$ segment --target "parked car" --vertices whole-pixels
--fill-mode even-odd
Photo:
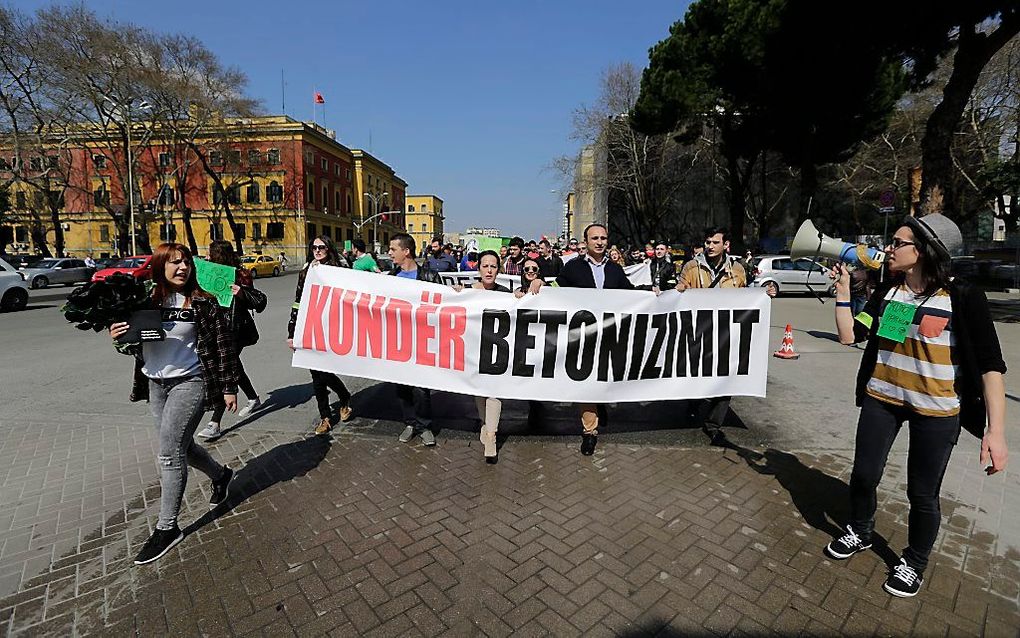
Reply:
[[[261,276],[278,276],[281,271],[281,263],[277,258],[265,255],[245,255],[241,257],[241,267],[249,270],[253,278]]]
[[[26,306],[29,298],[28,287],[23,276],[10,264],[0,258],[0,310],[7,311],[21,310]]]
[[[95,259],[96,267],[97,271],[112,267],[121,260],[119,258],[106,257]]]
[[[14,268],[19,270],[23,268],[31,266],[46,258],[41,255],[8,255],[3,258]]]
[[[107,277],[115,273],[124,273],[129,274],[140,280],[146,280],[151,278],[151,255],[141,255],[139,256],[132,256],[124,258],[114,264],[110,267],[97,271],[92,277],[92,282],[103,281]]]
[[[84,260],[72,258],[52,258],[39,261],[31,267],[27,267],[20,270],[29,284],[32,288],[45,288],[52,284],[72,285],[76,283],[89,281],[95,272],[94,268],[86,266]]]
[[[817,293],[834,296],[834,285],[828,275],[829,269],[821,263],[808,258],[792,259],[788,256],[772,255],[752,258],[750,263],[752,280],[750,285],[763,287],[770,283],[774,283],[779,294],[791,292],[809,292],[813,290]]]

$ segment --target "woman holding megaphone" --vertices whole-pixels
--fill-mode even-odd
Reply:
[[[943,476],[962,427],[981,438],[981,460],[989,476],[1006,468],[1008,452],[1004,432],[1005,418],[1004,363],[984,292],[950,276],[951,257],[962,249],[962,236],[957,225],[940,213],[906,218],[885,249],[885,261],[890,277],[876,289],[859,315],[851,316],[849,271],[840,263],[830,273],[836,285],[836,320],[841,344],[867,342],[856,385],[857,404],[861,408],[856,436],[854,464],[850,482],[851,515],[843,536],[829,543],[825,552],[834,559],[846,559],[871,547],[877,501],[877,491],[891,446],[905,421],[910,429],[907,469],[907,494],[909,502],[908,545],[883,586],[889,594],[901,597],[915,596],[923,581],[923,574],[941,523],[939,496]]]

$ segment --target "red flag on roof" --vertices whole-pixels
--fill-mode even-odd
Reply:
[[[325,102],[324,98],[321,92],[315,91],[314,94],[314,103],[319,104],[324,104]]]

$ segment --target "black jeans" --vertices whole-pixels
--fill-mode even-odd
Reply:
[[[882,477],[890,449],[904,421],[910,422],[907,468],[907,493],[910,506],[908,521],[908,546],[902,555],[909,565],[920,573],[924,571],[941,523],[939,494],[947,465],[960,433],[959,417],[931,417],[919,415],[907,408],[887,404],[866,396],[863,401],[857,429],[854,463],[850,483],[851,513],[850,526],[865,540],[870,539],[874,526],[874,517],[877,507],[877,488]]]
[[[342,406],[349,406],[351,395],[342,380],[333,373],[315,370],[310,370],[313,383],[313,388],[319,412],[320,418],[329,418],[331,411],[329,397],[329,390],[333,390],[338,396]]]

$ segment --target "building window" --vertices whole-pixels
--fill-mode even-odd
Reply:
[[[237,166],[241,164],[241,154],[240,150],[229,150],[227,153],[227,160],[228,164],[232,165]]]
[[[92,154],[92,161],[96,169],[106,169],[106,156],[101,154]]]
[[[279,165],[281,162],[279,149],[269,149],[267,153],[267,164],[272,165]]]
[[[347,182],[350,182],[351,180],[351,174],[349,169],[345,169],[345,177]]]
[[[213,200],[214,206],[218,206],[222,204],[224,199],[222,187],[218,184],[213,184]]]
[[[328,172],[328,160],[324,158],[321,158],[320,163],[322,171],[327,172]]]
[[[277,181],[273,181],[266,187],[266,192],[267,202],[274,203],[281,203],[283,199],[283,190],[281,185]]]
[[[210,225],[210,239],[214,241],[223,240],[223,232],[222,223],[216,222],[212,222]]]
[[[340,175],[340,167],[339,163],[335,163],[337,164],[334,164],[334,170],[335,176],[339,177]]]
[[[420,212],[427,212],[427,206],[426,204],[422,204],[420,207]]]
[[[6,158],[0,157],[0,170],[10,170],[10,167],[8,162]]]
[[[353,212],[352,197],[350,193],[347,193],[346,198],[346,202],[347,206],[346,210],[348,214],[352,214]]]
[[[254,241],[258,241],[262,239],[261,223],[254,222],[252,225],[252,238]]]
[[[407,229],[409,233],[413,233],[414,231],[414,225],[413,223],[409,223],[407,227]]]
[[[309,182],[307,186],[307,194],[308,204],[310,205],[315,203],[315,199],[314,194],[315,196],[314,182]]]
[[[248,203],[260,203],[260,185],[256,183],[252,183],[247,186],[246,191],[246,197]]]
[[[169,226],[165,223],[161,223],[159,227],[160,229],[160,240],[166,242],[171,241],[175,241],[177,237],[176,229],[176,225],[170,224]],[[169,237],[168,234],[168,228],[169,230]]]
[[[20,191],[15,194],[15,208],[18,209],[23,210],[27,208],[27,201],[25,193]]]
[[[267,223],[266,234],[266,238],[269,240],[284,240],[284,222],[271,222]]]
[[[256,149],[252,149],[248,151],[248,162],[250,166],[254,166],[262,164],[262,155],[260,151]]]
[[[227,187],[227,196],[228,202],[232,205],[241,205],[241,199],[240,186],[235,184]]]
[[[321,202],[324,210],[327,208],[329,201],[328,192],[328,185],[324,185],[322,189],[322,198]]]
[[[35,171],[42,171],[42,158],[37,156],[30,158],[30,170]]]
[[[211,151],[209,154],[209,161],[210,165],[215,166],[222,166],[223,162],[223,157],[221,151]]]
[[[48,168],[53,169],[58,168],[58,164],[59,160],[58,156],[54,155],[49,155],[51,156],[47,156],[47,160]]]
[[[169,152],[161,152],[158,157],[159,167],[169,167],[171,164],[171,156]]]
[[[246,239],[246,231],[245,224],[241,223],[234,224],[234,238],[242,240]]]
[[[341,209],[341,195],[339,191],[334,191],[334,212],[340,215]]]
[[[164,184],[159,190],[157,200],[157,206],[164,207],[174,206],[175,201],[175,194],[173,189],[168,184]]]
[[[423,222],[421,231],[424,233],[427,232],[427,223]]]
[[[93,192],[94,202],[94,206],[99,207],[110,206],[110,191],[106,190],[104,186],[101,186]]]
[[[316,236],[316,224],[312,223],[306,223],[306,235],[309,241]]]
[[[110,233],[109,226],[105,224],[101,224],[99,229],[100,233],[100,242],[110,242]]]
[[[411,205],[408,205],[408,212],[415,212],[415,207],[413,204],[409,204]]]

